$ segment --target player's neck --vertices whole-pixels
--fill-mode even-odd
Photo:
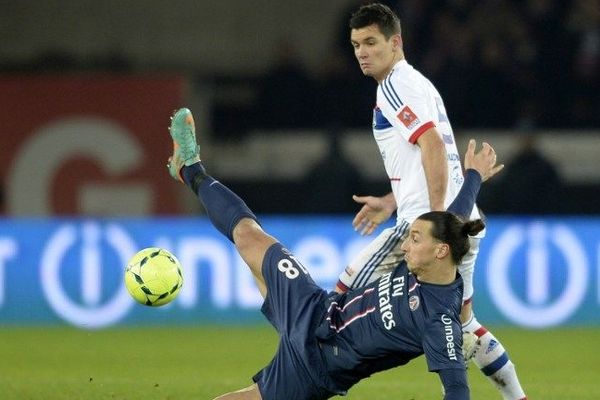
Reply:
[[[450,284],[456,280],[456,267],[445,263],[436,263],[436,264],[422,270],[416,275],[417,279],[421,282],[434,284],[441,285],[446,285]]]
[[[398,51],[394,53],[394,56],[390,63],[389,67],[387,70],[381,77],[376,79],[379,84],[389,75],[395,65],[400,61],[405,59],[404,54],[402,50],[398,50]]]

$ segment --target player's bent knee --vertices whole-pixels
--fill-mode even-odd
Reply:
[[[262,229],[259,224],[255,221],[249,218],[243,218],[238,222],[233,231],[233,239],[236,247],[241,248],[245,248],[253,245],[257,242],[263,240],[265,236],[268,236]]]
[[[276,239],[265,233],[257,222],[249,218],[244,218],[234,227],[233,236],[234,242],[240,255],[252,270],[260,275],[264,256],[267,250],[272,244],[276,243]]]

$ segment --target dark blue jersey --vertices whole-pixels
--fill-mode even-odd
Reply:
[[[316,331],[327,366],[328,374],[342,390],[346,390],[360,380],[374,373],[404,364],[424,353],[431,372],[446,369],[465,369],[462,354],[462,333],[459,317],[462,301],[463,284],[460,276],[448,286],[419,282],[404,263],[368,286],[330,297],[327,314]]]
[[[262,310],[266,317],[276,328],[280,336],[278,350],[270,363],[253,377],[264,400],[291,399],[311,400],[326,399],[338,394],[344,394],[356,382],[376,372],[402,365],[425,353],[430,371],[439,371],[447,393],[454,398],[469,399],[462,353],[462,334],[459,317],[462,301],[463,284],[460,276],[448,286],[420,282],[409,272],[405,263],[401,263],[395,270],[367,286],[342,294],[328,294],[316,285],[304,267],[280,243],[275,243],[267,250],[263,262],[262,271],[268,291]],[[481,179],[476,172],[466,174],[465,182],[452,206],[457,213],[472,209]]]

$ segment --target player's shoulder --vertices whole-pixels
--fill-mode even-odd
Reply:
[[[403,92],[421,92],[425,86],[424,84],[426,80],[424,76],[405,60],[397,62],[382,83],[383,88],[392,87]]]
[[[460,278],[449,284],[445,285],[439,285],[423,283],[421,285],[421,293],[431,310],[447,310],[452,309],[460,313],[460,309],[462,304],[463,286],[462,278],[461,280]]]
[[[387,78],[392,80],[404,82],[410,82],[411,78],[412,78],[416,75],[421,75],[418,70],[415,69],[412,65],[407,62],[408,61],[404,59],[397,62],[392,68]]]

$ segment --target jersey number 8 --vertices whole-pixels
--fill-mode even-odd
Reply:
[[[295,264],[291,260],[283,258],[279,261],[277,266],[278,270],[285,274],[286,278],[290,279],[294,279],[298,277],[300,272]],[[303,271],[304,273],[308,273],[301,265],[299,266]]]

